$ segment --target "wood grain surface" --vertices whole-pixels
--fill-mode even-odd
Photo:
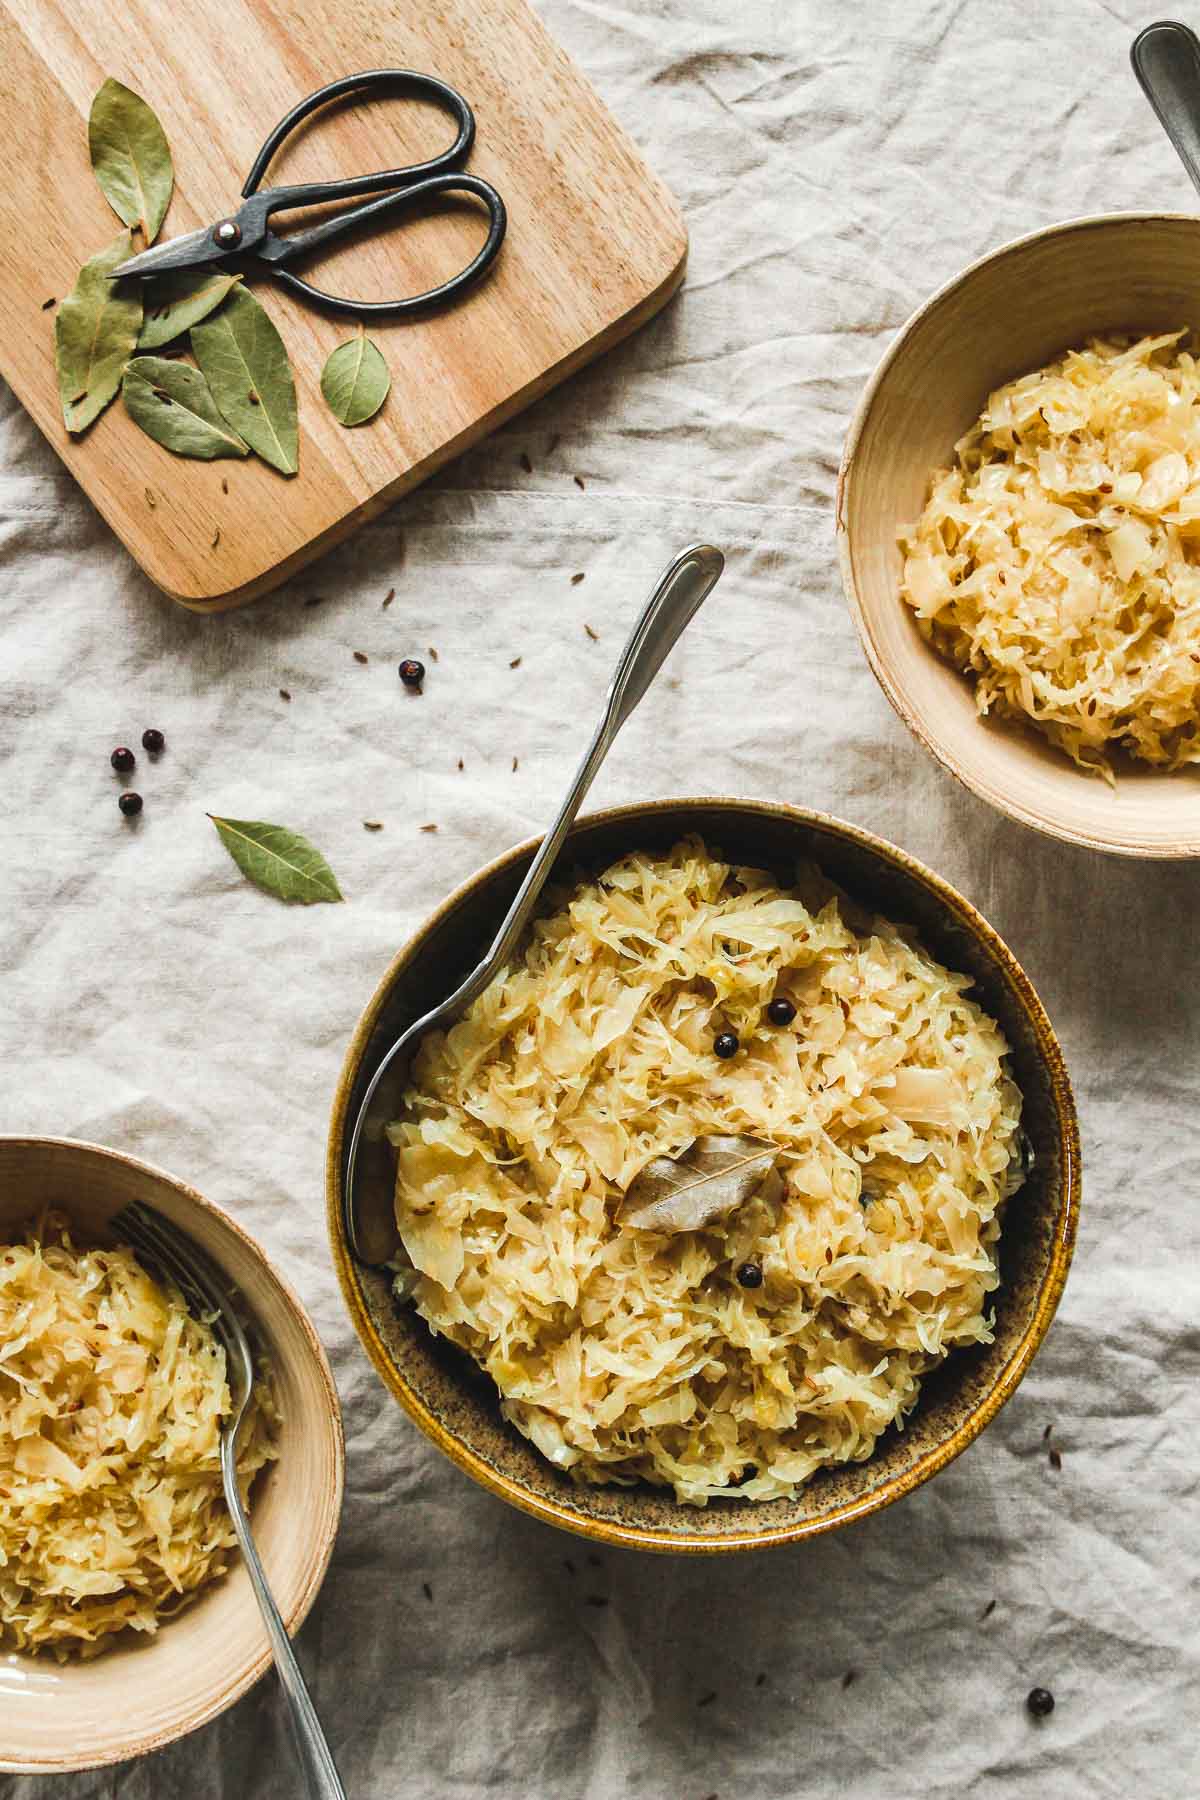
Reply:
[[[166,593],[197,611],[224,610],[266,591],[652,315],[682,280],[687,237],[675,203],[524,0],[228,0],[215,7],[170,7],[150,0],[0,0],[0,75],[8,120],[0,182],[0,370],[131,554]],[[348,432],[334,421],[319,395],[320,368],[356,325],[303,307],[264,278],[251,283],[282,331],[297,377],[301,430],[300,474],[289,481],[263,465],[181,461],[144,436],[116,402],[86,434],[71,440],[62,423],[53,359],[53,310],[42,305],[69,292],[80,263],[121,229],[91,176],[86,139],[87,112],[101,81],[113,75],[144,95],[162,119],[175,156],[176,186],[161,238],[198,228],[235,206],[247,168],[269,128],[297,101],[336,76],[385,65],[435,74],[462,90],[477,114],[477,142],[466,167],[497,186],[509,209],[509,233],[495,269],[456,307],[416,321],[371,325],[393,373],[393,391],[375,422]],[[287,142],[268,174],[268,183],[328,178],[402,164],[434,154],[453,133],[447,116],[421,103],[387,100],[330,109]],[[358,297],[385,298],[421,291],[460,268],[484,238],[483,214],[469,202],[336,249],[311,269],[316,284]]]

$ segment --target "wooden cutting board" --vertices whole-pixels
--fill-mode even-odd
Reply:
[[[0,0],[0,83],[9,124],[0,187],[0,369],[101,513],[151,578],[178,602],[201,612],[235,607],[268,590],[652,315],[682,281],[687,239],[677,205],[524,0],[218,0],[219,4],[169,5],[163,0]],[[321,367],[356,325],[306,309],[263,278],[251,283],[281,329],[297,379],[301,431],[300,474],[287,480],[259,462],[184,462],[142,435],[118,401],[78,440],[63,427],[53,359],[53,311],[42,306],[71,290],[79,264],[121,230],[90,173],[85,126],[94,92],[111,75],[143,94],[162,119],[175,158],[176,186],[161,238],[208,224],[235,205],[249,164],[267,131],[295,102],[334,77],[382,65],[435,73],[463,91],[477,115],[477,141],[467,167],[497,186],[509,207],[509,234],[494,271],[457,307],[415,322],[371,325],[394,376],[385,410],[369,425],[346,431],[331,418],[318,391]],[[451,122],[434,108],[387,99],[326,115],[284,146],[269,182],[330,178],[423,159],[450,140]],[[383,298],[420,291],[461,267],[484,237],[480,216],[466,208],[353,242],[313,266],[316,283],[355,296]]]

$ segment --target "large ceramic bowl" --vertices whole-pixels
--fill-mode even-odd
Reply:
[[[190,1234],[238,1285],[255,1332],[270,1354],[282,1415],[278,1459],[259,1474],[251,1494],[251,1526],[288,1631],[298,1630],[318,1592],[332,1554],[343,1489],[343,1440],[337,1396],[324,1351],[296,1296],[270,1266],[262,1250],[224,1213],[181,1182],[138,1160],[94,1145],[63,1139],[0,1136],[0,1236],[49,1205],[64,1211],[81,1234],[105,1236],[110,1218],[129,1200],[140,1200]],[[244,1564],[235,1557],[230,1570],[149,1640],[126,1633],[118,1645],[94,1660],[60,1665],[51,1657],[0,1653],[0,1770],[58,1773],[124,1760],[160,1747],[214,1718],[249,1688],[271,1664],[268,1643]]]
[[[597,814],[575,826],[560,861],[561,871],[597,871],[634,848],[664,849],[686,833],[696,833],[731,858],[767,867],[787,881],[800,859],[815,861],[855,899],[917,929],[927,947],[950,966],[973,975],[978,999],[998,1019],[1010,1044],[1036,1160],[1034,1174],[1008,1208],[1002,1240],[995,1343],[955,1354],[924,1382],[921,1399],[904,1432],[887,1434],[869,1461],[818,1474],[794,1499],[767,1503],[717,1501],[702,1509],[681,1506],[663,1489],[576,1487],[501,1419],[493,1386],[462,1353],[433,1337],[413,1310],[394,1305],[386,1272],[360,1267],[347,1250],[340,1219],[345,1131],[380,1057],[402,1028],[446,994],[478,961],[528,866],[536,844],[526,843],[498,859],[458,888],[396,957],[364,1012],[348,1051],[334,1105],[327,1159],[328,1213],[335,1263],[354,1324],[385,1383],[436,1445],[492,1492],[542,1519],[608,1543],[665,1551],[717,1552],[767,1546],[807,1537],[871,1513],[918,1486],[964,1450],[1013,1393],[1044,1335],[1062,1292],[1074,1241],[1079,1191],[1079,1139],[1071,1090],[1056,1038],[1030,982],[1004,943],[957,892],[906,854],[863,831],[825,816],[769,804],[706,798],[648,804]]]
[[[983,722],[976,713],[972,685],[929,647],[899,594],[901,562],[896,533],[921,515],[933,470],[951,464],[956,441],[980,415],[991,390],[1105,331],[1157,332],[1200,325],[1200,219],[1178,214],[1113,214],[1063,223],[1004,246],[958,275],[913,316],[891,344],[860,401],[848,433],[839,481],[837,523],[845,592],[871,667],[893,706],[921,743],[973,791],[1021,822],[1071,842],[1136,857],[1200,856],[1200,771],[1161,773],[1126,762],[1114,786],[1082,771],[1035,732],[1005,721]]]

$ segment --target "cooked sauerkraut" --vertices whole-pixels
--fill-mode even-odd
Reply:
[[[51,1213],[20,1242],[0,1248],[0,1640],[22,1651],[49,1649],[59,1657],[96,1655],[124,1628],[151,1634],[197,1590],[224,1571],[236,1541],[223,1499],[219,1462],[219,1426],[230,1405],[224,1353],[210,1326],[191,1316],[179,1291],[152,1278],[127,1247],[85,1248],[73,1243],[65,1217]],[[268,1385],[257,1384],[239,1438],[239,1481],[245,1497],[257,1471],[275,1454],[272,1437],[277,1415]]]
[[[1081,767],[1113,780],[1112,752],[1119,749],[1147,764],[1170,770],[1200,760],[1200,365],[1179,346],[1183,331],[1129,343],[1099,339],[992,394],[981,418],[958,444],[953,468],[937,472],[919,523],[901,535],[904,560],[902,593],[932,643],[956,666],[973,674],[978,710],[1029,722]]]
[[[664,856],[633,854],[577,888],[534,927],[524,951],[451,1028],[422,1042],[401,1119],[388,1128],[398,1156],[396,1215],[408,1262],[395,1280],[433,1330],[469,1351],[496,1383],[505,1413],[551,1461],[580,1481],[664,1483],[688,1504],[727,1494],[762,1500],[789,1494],[823,1465],[862,1460],[915,1403],[921,1376],[957,1346],[990,1342],[1001,1205],[1021,1180],[1015,1148],[1021,1104],[998,1027],[968,996],[969,978],[948,972],[897,926],[858,912],[812,870],[786,890],[761,870],[728,865],[691,839]],[[695,1156],[711,1140],[750,1140],[742,1173],[767,1150],[773,1176],[730,1207],[699,1206],[700,1228],[645,1229],[665,1212],[630,1206],[632,1186],[654,1158]],[[791,1002],[790,1024],[769,1021],[771,1000]],[[737,1054],[719,1059],[713,1041],[733,1032]]]

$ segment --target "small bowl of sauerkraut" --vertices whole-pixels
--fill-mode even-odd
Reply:
[[[1200,220],[1182,215],[1117,214],[1068,222],[1007,245],[966,270],[922,307],[894,340],[864,394],[847,437],[839,486],[838,523],[846,595],[873,670],[901,717],[943,764],[984,798],[1024,823],[1073,842],[1135,856],[1174,857],[1200,855],[1200,361]]]
[[[210,1321],[190,1312],[181,1293],[121,1240],[119,1209],[137,1200],[184,1230],[236,1283],[255,1354],[256,1383],[237,1442],[238,1473],[252,1528],[284,1619],[295,1630],[316,1596],[332,1550],[341,1500],[343,1452],[338,1404],[325,1355],[298,1301],[234,1221],[184,1185],[133,1158],[72,1140],[0,1136],[0,1686],[6,1708],[0,1767],[19,1772],[76,1770],[137,1756],[197,1727],[231,1704],[270,1664],[261,1621],[222,1495],[218,1432],[230,1402],[225,1357]]]
[[[582,821],[571,834],[535,923],[505,969],[450,1029],[429,1034],[398,1078],[381,1153],[394,1171],[395,1249],[385,1265],[367,1269],[352,1260],[340,1228],[344,1128],[388,1043],[479,961],[534,849],[514,850],[460,888],[396,959],[358,1026],[335,1104],[328,1159],[329,1216],[337,1267],[354,1322],[388,1386],[438,1445],[486,1486],[532,1514],[600,1539],[660,1550],[734,1550],[802,1538],[874,1510],[924,1481],[974,1438],[1015,1387],[1052,1317],[1071,1257],[1078,1189],[1078,1140],[1070,1088],[1049,1022],[1012,954],[959,894],[901,852],[847,824],[778,806],[706,799],[627,808]]]

